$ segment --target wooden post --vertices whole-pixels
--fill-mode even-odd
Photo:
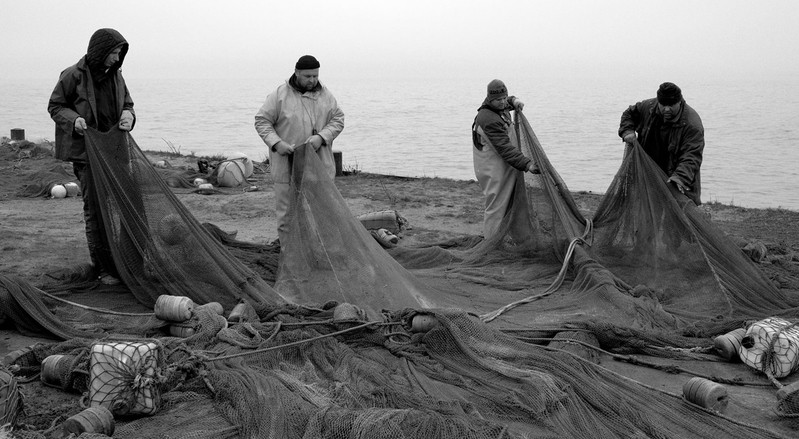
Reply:
[[[25,140],[25,136],[24,129],[18,128],[12,128],[10,132],[12,141]]]
[[[342,153],[343,152],[334,150],[333,152],[333,156],[335,165],[335,175],[338,176],[342,176],[343,174],[342,161]]]

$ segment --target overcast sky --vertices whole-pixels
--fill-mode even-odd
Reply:
[[[370,78],[500,76],[512,73],[552,77],[581,77],[636,72],[660,77],[713,76],[750,78],[765,75],[791,76],[799,74],[799,0],[684,0],[661,1],[639,0],[482,0],[367,0],[359,1],[307,0],[226,0],[222,1],[184,0],[73,1],[1,0],[0,78],[52,78],[84,55],[90,35],[98,28],[112,27],[124,34],[131,47],[124,69],[127,77],[255,78],[279,71],[280,78],[291,71],[298,56],[308,53],[318,57],[326,75]]]

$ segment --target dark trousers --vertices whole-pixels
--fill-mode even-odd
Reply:
[[[102,272],[117,275],[102,215],[101,205],[93,179],[92,173],[88,163],[73,162],[73,172],[80,182],[83,201],[83,210],[87,242],[91,261],[95,271],[98,275]]]

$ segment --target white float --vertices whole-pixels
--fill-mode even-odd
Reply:
[[[220,163],[217,169],[217,181],[219,186],[228,187],[236,187],[242,185],[246,180],[244,166],[237,163],[239,161],[225,161]]]
[[[242,169],[245,178],[249,178],[253,174],[254,170],[254,166],[252,160],[249,159],[247,155],[241,152],[233,152],[228,158],[228,159],[236,162]]]
[[[63,185],[57,184],[51,188],[51,196],[54,198],[65,198],[67,195],[67,190]]]

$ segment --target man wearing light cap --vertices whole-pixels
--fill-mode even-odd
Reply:
[[[622,113],[618,135],[629,145],[633,145],[636,138],[644,150],[667,175],[669,183],[674,185],[697,205],[701,204],[701,190],[700,167],[702,162],[704,145],[704,131],[701,119],[695,110],[686,103],[678,86],[670,82],[664,82],[657,90],[656,97],[633,104]]]
[[[472,126],[473,148],[473,161],[476,178],[482,190],[485,202],[483,235],[488,238],[496,233],[510,205],[517,179],[521,172],[539,173],[538,169],[532,159],[524,156],[518,146],[514,144],[509,134],[511,126],[510,110],[522,111],[524,104],[514,96],[508,96],[507,88],[501,80],[495,79],[488,84],[486,97],[479,109]]]
[[[296,61],[294,74],[268,96],[255,117],[255,129],[269,149],[269,155],[274,186],[279,241],[285,243],[285,233],[289,230],[286,216],[291,198],[290,186],[291,168],[290,158],[296,148],[304,144],[313,149],[327,169],[332,182],[335,175],[335,164],[332,151],[333,141],[344,129],[344,115],[332,93],[318,81],[320,62],[312,55],[304,55]]]

